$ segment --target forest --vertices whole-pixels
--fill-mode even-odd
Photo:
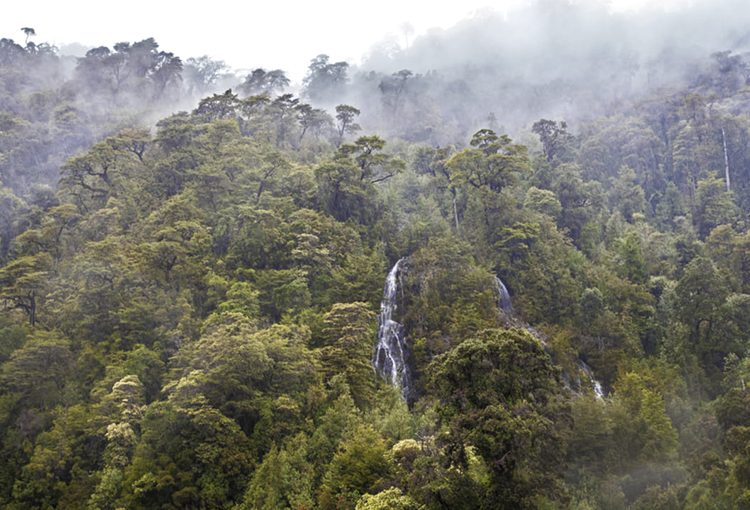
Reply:
[[[408,48],[378,47],[360,66],[313,55],[304,81],[296,87],[282,70],[257,68],[242,76],[208,56],[185,58],[161,48],[154,38],[88,49],[84,56],[73,58],[29,31],[0,38],[0,507],[8,509],[436,510],[441,509],[750,510],[750,129],[750,28],[698,45],[644,53],[625,44],[595,54],[541,46],[556,66],[546,66],[524,54],[438,68],[428,56],[508,21],[487,18],[417,40]],[[588,6],[558,3],[559,14],[576,23],[592,23]]]

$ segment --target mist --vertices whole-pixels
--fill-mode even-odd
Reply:
[[[369,51],[356,62],[348,60],[347,84],[326,95],[324,102],[308,91],[307,100],[331,111],[336,104],[348,103],[362,110],[361,125],[367,130],[376,131],[411,122],[406,113],[438,118],[455,127],[452,131],[424,141],[436,144],[453,143],[471,135],[470,131],[487,123],[490,114],[511,134],[541,118],[565,119],[572,127],[613,111],[629,101],[660,89],[679,89],[710,69],[712,53],[730,50],[741,57],[750,44],[750,14],[739,0],[700,1],[670,10],[655,7],[615,13],[605,2],[586,0],[572,3],[560,0],[538,0],[505,13],[483,10],[447,29],[434,28],[411,40],[407,32],[375,42]],[[159,111],[150,122],[176,110],[194,108],[202,97],[239,86],[252,69],[260,67],[250,57],[241,70],[227,69],[210,82],[195,86],[194,77],[183,72],[175,79],[183,85],[177,94],[172,90],[168,101],[155,101],[140,94],[98,109],[120,109],[126,105]],[[30,91],[59,88],[67,81],[75,78],[76,63],[92,48],[71,42],[59,50],[59,62],[49,62],[47,68],[36,67],[40,77],[23,84]],[[393,118],[398,108],[383,108],[383,80],[404,69],[412,72],[402,92],[403,116]],[[294,82],[287,90],[305,96],[305,82]],[[163,48],[185,63],[202,55],[179,55],[171,48]],[[342,51],[336,47],[325,50],[333,62]],[[118,41],[101,41],[101,45],[113,47]],[[220,62],[218,55],[206,56]],[[397,129],[392,135],[406,135]],[[390,119],[384,110],[391,110]]]
[[[286,508],[355,509],[534,508],[627,510],[731,508],[750,496],[750,196],[750,12],[736,0],[619,12],[600,1],[535,0],[505,13],[481,11],[452,25],[414,36],[408,23],[358,58],[344,58],[348,32],[369,20],[350,11],[338,43],[320,50],[289,23],[265,47],[248,48],[243,69],[218,54],[180,54],[160,32],[107,41],[54,45],[28,28],[0,40],[0,476],[1,508]],[[309,53],[306,74],[269,61],[274,44]],[[248,38],[223,25],[226,46],[247,44]],[[273,24],[259,8],[251,22]],[[401,17],[381,4],[378,16]],[[304,13],[325,11],[309,3]],[[152,10],[148,23],[162,23]]]
[[[446,117],[446,110],[461,109],[462,125],[479,127],[491,113],[508,132],[514,133],[541,118],[565,119],[573,127],[607,114],[657,90],[666,92],[694,84],[717,65],[713,53],[727,51],[744,59],[750,42],[750,15],[741,1],[699,2],[675,11],[644,9],[638,12],[612,12],[601,2],[570,3],[551,0],[541,0],[509,13],[488,13],[464,20],[447,30],[436,29],[403,48],[393,40],[374,46],[360,65],[353,68],[355,103],[373,95],[372,91],[358,93],[356,85],[366,87],[371,72],[387,75],[406,69],[419,81],[433,81],[428,95]],[[457,89],[461,89],[460,98],[452,97]]]
[[[283,69],[261,68],[248,61],[246,70],[236,70],[210,55],[178,55],[152,38],[130,43],[104,41],[100,48],[71,43],[59,50],[50,44],[29,42],[26,47],[4,38],[2,63],[24,72],[3,80],[0,101],[3,111],[31,120],[31,125],[24,124],[25,135],[51,149],[48,157],[30,159],[21,153],[6,155],[0,174],[4,182],[22,194],[34,182],[55,186],[59,165],[83,148],[132,124],[155,128],[157,120],[175,112],[193,110],[203,98],[232,89],[244,96],[265,92],[272,97],[288,92],[333,116],[335,105],[348,104],[362,112],[358,119],[363,132],[434,146],[464,146],[476,130],[488,127],[533,144],[529,126],[540,119],[564,120],[573,134],[598,117],[625,111],[655,92],[665,98],[685,88],[720,97],[747,84],[750,14],[738,0],[703,1],[672,10],[645,8],[638,11],[613,12],[605,3],[591,0],[572,3],[558,0],[539,0],[505,13],[481,11],[447,29],[433,29],[410,41],[407,24],[401,37],[388,37],[373,45],[358,63],[338,61],[325,55],[310,55],[311,64],[304,81],[291,83]],[[252,81],[253,69],[283,78],[267,90]],[[136,60],[128,60],[129,45],[148,54],[152,67],[139,69]],[[31,104],[18,104],[18,90]],[[51,121],[54,131],[44,127]]]

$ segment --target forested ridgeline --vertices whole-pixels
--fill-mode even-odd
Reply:
[[[508,136],[480,98],[456,95],[453,102],[439,102],[446,79],[404,71],[370,75],[371,95],[359,105],[347,64],[314,58],[299,96],[284,92],[290,83],[283,72],[258,69],[232,84],[221,63],[207,58],[183,60],[149,40],[93,49],[76,61],[59,56],[53,46],[0,40],[0,454],[0,507],[11,509],[262,508],[327,509],[738,509],[750,507],[750,411],[748,345],[750,330],[750,135],[748,61],[722,48],[696,59],[681,86],[613,102],[591,123],[538,118]],[[375,374],[372,363],[385,277],[401,258],[393,319],[403,326],[412,391],[407,405],[399,388]],[[514,312],[500,311],[496,276],[510,291]],[[594,376],[606,389],[602,399],[594,391]]]

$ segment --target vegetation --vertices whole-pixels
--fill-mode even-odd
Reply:
[[[575,126],[560,120],[536,119],[510,138],[485,111],[481,127],[469,111],[449,118],[418,99],[435,95],[440,79],[407,71],[370,74],[369,100],[348,104],[362,75],[350,78],[348,64],[320,55],[312,60],[301,96],[284,92],[290,83],[282,71],[257,69],[223,89],[227,66],[205,57],[183,60],[149,40],[92,49],[69,70],[53,46],[1,39],[0,48],[0,507],[11,509],[470,509],[742,509],[750,506],[750,254],[750,108],[744,59],[722,51],[696,63],[700,77],[676,90],[652,92]],[[403,257],[396,319],[404,326],[414,387],[409,403],[371,368],[383,282],[389,269]],[[512,294],[514,315],[499,313],[496,274]],[[200,97],[189,111],[171,112],[192,93]],[[593,391],[596,380],[606,389],[603,399]]]

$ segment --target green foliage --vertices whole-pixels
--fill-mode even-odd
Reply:
[[[626,445],[629,450],[628,456],[637,461],[652,461],[657,460],[666,461],[674,456],[674,450],[677,445],[677,433],[672,426],[671,421],[667,415],[662,396],[657,389],[648,387],[648,381],[636,374],[630,373],[619,379],[615,392],[622,399],[624,415],[617,425],[620,429],[615,431],[616,435],[623,437],[620,444]],[[632,440],[624,439],[632,433]]]
[[[562,210],[562,205],[555,195],[551,190],[543,190],[532,186],[527,191],[524,203],[524,207],[536,212],[548,215],[554,219],[558,219]]]
[[[124,480],[127,506],[134,505],[146,508],[158,508],[166,504],[198,504],[213,508],[223,507],[238,499],[252,468],[252,460],[249,441],[236,422],[227,418],[204,402],[196,401],[192,406],[181,408],[164,402],[150,407],[141,426],[141,440],[137,448],[133,462],[125,471]]]
[[[348,498],[368,492],[378,481],[389,473],[390,466],[386,455],[387,447],[384,440],[368,425],[361,424],[350,430],[344,437],[339,450],[332,459],[329,469],[324,478],[321,489],[320,506],[324,509],[332,509],[338,506],[334,501],[341,495]]]
[[[378,218],[372,216],[377,210],[374,184],[385,181],[402,172],[405,166],[404,161],[382,152],[386,142],[377,136],[358,138],[354,143],[341,145],[330,161],[325,162],[316,168],[315,173],[319,186],[320,199],[326,213],[340,221],[352,219],[364,224],[373,224]]]
[[[282,70],[257,69],[240,78],[206,56],[184,62],[151,39],[90,49],[69,74],[53,46],[0,39],[0,341],[0,507],[7,508],[256,508],[421,509],[536,508],[746,508],[750,499],[750,407],[744,387],[750,382],[750,235],[747,224],[750,156],[743,56],[721,51],[691,68],[692,84],[642,97],[622,86],[615,97],[565,82],[539,83],[521,92],[493,76],[493,87],[482,87],[483,66],[467,81],[436,72],[348,73],[348,65],[320,55],[311,62],[301,98],[283,92],[290,82]],[[414,386],[409,402],[372,371],[371,359],[384,275],[402,258],[394,319],[403,325]],[[607,105],[608,116],[539,121],[509,137],[482,105],[514,101],[503,122],[523,117],[523,109],[563,111],[544,101],[561,95]],[[629,83],[637,66],[629,55],[596,63],[611,83]],[[514,312],[500,314],[495,276],[501,277],[511,294]],[[189,97],[198,107],[157,121],[153,111],[171,111]],[[602,382],[607,396],[594,396],[594,381]],[[561,380],[577,393],[570,400]]]
[[[411,256],[401,278],[403,306],[400,301],[397,306],[405,311],[399,320],[405,327],[412,341],[412,352],[418,391],[422,392],[426,381],[420,379],[423,372],[434,356],[443,353],[480,330],[497,326],[498,317],[497,310],[498,296],[492,276],[488,271],[475,266],[467,246],[450,238],[431,240],[429,244]]]
[[[37,297],[37,292],[43,288],[43,283],[53,261],[47,252],[19,258],[8,264],[0,270],[0,281],[1,287],[0,297],[8,307],[20,308],[27,314],[29,325],[35,326],[37,319],[39,300],[41,296]]]
[[[415,510],[419,508],[416,502],[410,497],[403,494],[399,488],[391,488],[374,495],[365,494],[357,503],[356,510]]]
[[[327,378],[342,374],[349,388],[356,404],[361,408],[369,404],[373,398],[374,383],[370,359],[372,355],[375,315],[365,303],[356,302],[348,304],[335,304],[329,312],[323,316],[325,345],[322,350],[323,368]]]
[[[562,428],[569,424],[570,412],[557,371],[539,342],[528,333],[518,330],[486,330],[475,338],[468,339],[448,353],[436,359],[432,367],[432,381],[441,400],[437,409],[444,427],[441,437],[453,463],[466,468],[468,464],[467,446],[472,445],[490,468],[490,482],[486,497],[494,508],[536,508],[540,496],[556,499],[565,497],[561,479],[564,469],[565,441]]]
[[[286,448],[279,449],[275,446],[268,452],[263,461],[254,472],[246,491],[240,509],[255,509],[272,510],[288,508],[303,509],[313,509],[315,504],[313,496],[312,475],[311,467],[306,459],[307,451],[307,437],[301,434],[288,441]]]
[[[255,430],[257,451],[265,452],[271,442],[298,428],[300,418],[297,414],[306,401],[308,389],[315,384],[319,376],[317,357],[307,349],[309,334],[303,327],[276,325],[260,332],[241,314],[226,314],[221,317],[222,323],[210,326],[198,343],[182,350],[175,363],[179,377],[165,387],[171,401],[185,405],[204,400],[233,420],[249,435]]]
[[[0,383],[6,391],[20,394],[28,406],[48,410],[62,402],[64,389],[73,360],[69,341],[57,332],[36,331],[25,343],[21,348],[14,351],[8,361],[3,364],[0,376]]]
[[[699,235],[704,240],[714,228],[720,225],[731,223],[736,216],[736,207],[733,202],[731,192],[726,190],[726,184],[714,174],[714,175],[704,180],[699,181],[697,185],[696,198],[696,205],[693,214],[694,221]]]
[[[538,135],[543,147],[543,154],[547,161],[555,166],[561,162],[569,158],[569,153],[574,139],[572,135],[567,132],[567,124],[563,121],[559,123],[550,120],[542,119],[532,124],[532,132]]]

